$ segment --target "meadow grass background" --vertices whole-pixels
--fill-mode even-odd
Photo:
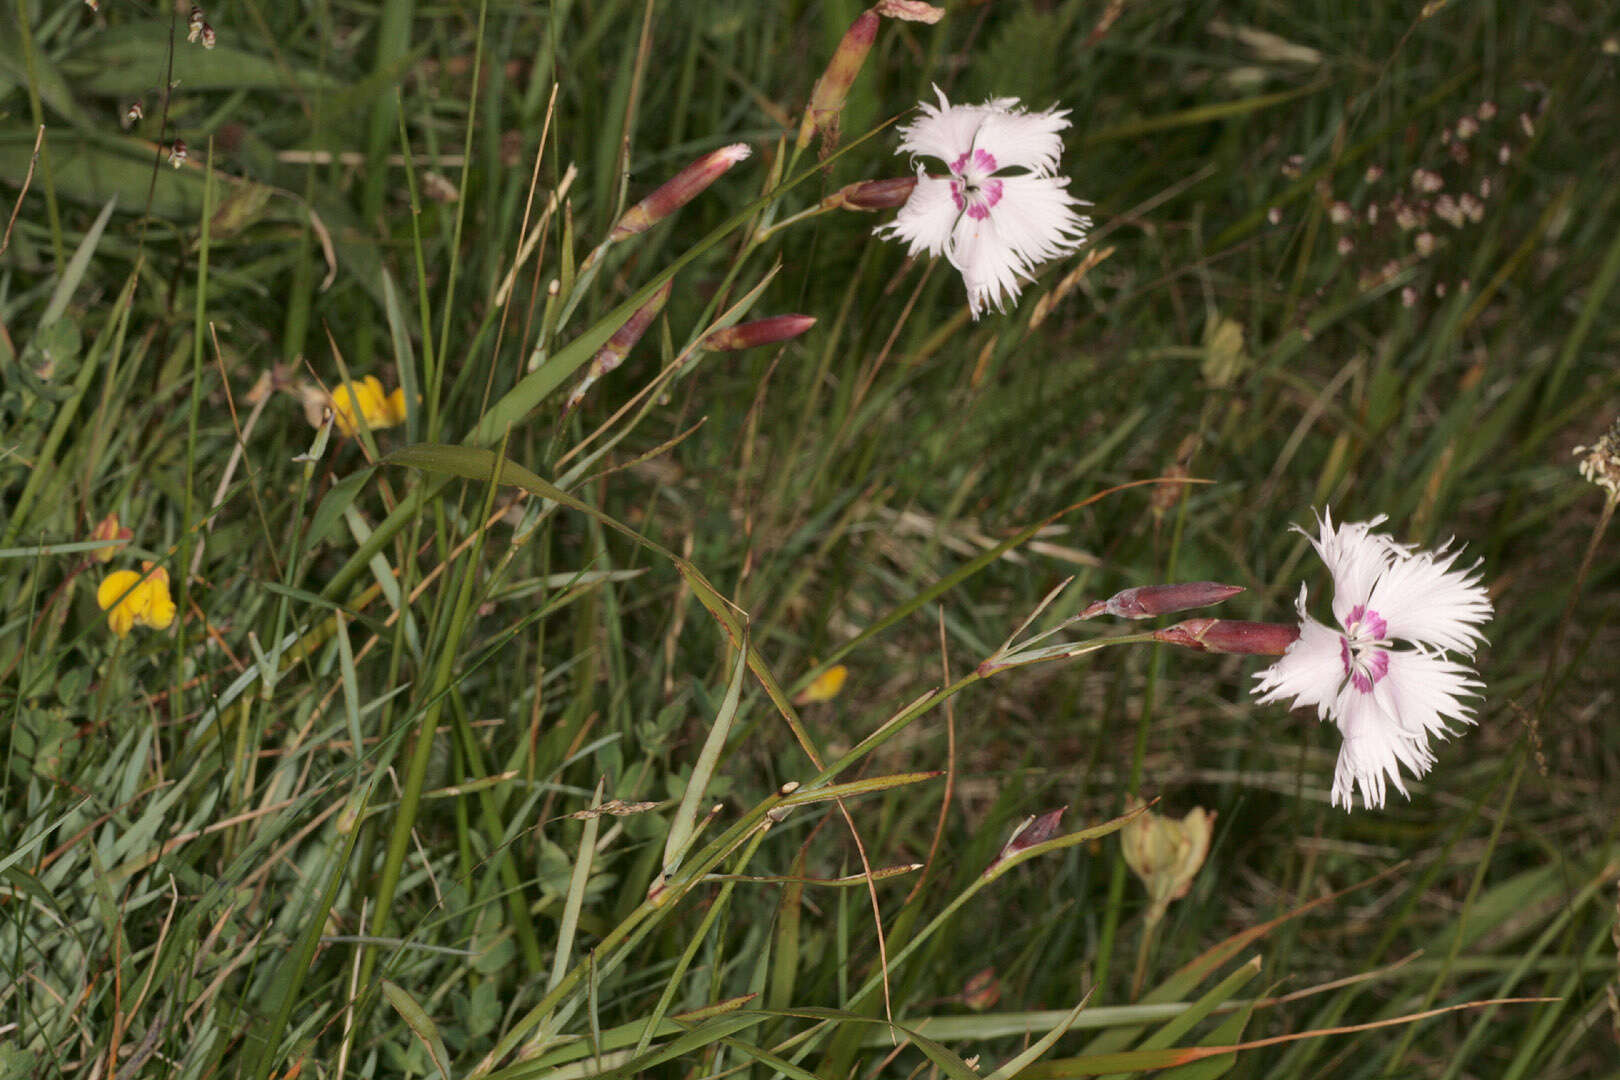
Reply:
[[[236,3],[207,9],[219,46],[186,45],[183,10],[0,2],[0,211],[20,204],[0,265],[0,704],[6,716],[0,854],[0,1074],[7,1076],[820,1076],[1121,1075],[1172,1063],[1168,1048],[1307,1035],[1183,1065],[1174,1076],[1517,1077],[1616,1074],[1616,564],[1611,534],[1577,576],[1606,504],[1573,464],[1619,412],[1620,15],[1604,4],[955,3],[937,26],[886,21],[843,114],[843,153],[822,173],[790,147],[807,94],[859,8],[855,3]],[[1429,545],[1454,536],[1480,559],[1496,605],[1477,726],[1439,747],[1435,771],[1381,811],[1329,809],[1336,732],[1248,696],[1257,661],[1125,644],[919,696],[970,673],[1070,574],[1038,628],[1129,585],[1209,578],[1246,586],[1223,615],[1288,621],[1301,580],[1325,603],[1326,576],[1292,526],[1323,506]],[[1002,94],[1073,110],[1063,169],[1098,221],[1087,249],[1044,271],[1013,311],[969,322],[959,275],[870,238],[882,215],[816,215],[751,245],[750,232],[858,179],[906,174],[892,127],[935,83],[962,102]],[[1114,822],[1134,794],[1218,813],[1208,862],[1144,948],[1145,892],[1124,868]],[[294,393],[251,394],[266,371],[277,385],[375,374],[416,399],[407,425],[319,443]],[[581,266],[621,210],[699,154],[741,140],[756,153],[671,220]],[[100,578],[148,559],[168,567],[181,613],[173,629],[114,639],[94,598]],[[565,417],[561,400],[598,344],[681,258],[666,310],[626,363]],[[802,311],[818,325],[787,345],[670,363],[739,299],[752,317]],[[1432,249],[1396,221],[1419,168],[1480,199],[1479,220],[1431,221]],[[1066,805],[1054,838],[1010,860],[997,855],[1021,821]],[[113,511],[134,537],[107,567],[90,561],[90,529]],[[834,660],[850,674],[832,701],[785,705]],[[562,489],[490,486],[494,451]],[[1309,1036],[1507,996],[1554,998]],[[369,463],[409,445],[470,443],[485,453],[415,450],[417,468]],[[498,303],[527,226],[541,238]]]

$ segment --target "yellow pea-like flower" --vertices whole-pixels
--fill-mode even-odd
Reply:
[[[127,569],[112,572],[100,584],[97,591],[97,604],[108,613],[109,627],[121,639],[137,624],[158,630],[166,629],[174,620],[176,608],[169,592],[169,578],[165,569],[144,562],[142,572]]]
[[[824,702],[834,699],[841,691],[848,676],[848,668],[841,663],[829,668],[814,679],[795,699],[796,704],[808,704]]]
[[[367,375],[361,381],[341,384],[331,393],[331,402],[337,427],[346,436],[354,436],[359,429],[359,417],[363,417],[367,427],[374,430],[395,426],[403,422],[407,413],[403,388],[397,388],[390,394],[385,393],[381,383],[375,376]]]

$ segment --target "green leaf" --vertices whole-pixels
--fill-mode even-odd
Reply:
[[[1237,1052],[1227,1054],[1200,1062],[1191,1063],[1163,1073],[1164,1080],[1213,1080],[1229,1071],[1237,1060]],[[1240,1042],[1254,1009],[1254,1002],[1249,1002],[1229,1017],[1200,1042],[1201,1046],[1231,1045]]]
[[[162,164],[158,147],[140,140],[47,134],[56,193],[73,201],[102,206],[115,197],[126,212],[143,212],[150,192],[150,212],[158,217],[197,222],[204,212],[204,170],[196,165],[175,169]],[[263,219],[276,188],[215,172],[212,228],[216,235],[227,236]],[[33,138],[16,133],[0,134],[0,180],[20,188],[32,160]]]
[[[169,54],[170,34],[167,21],[118,26],[117,32],[97,35],[62,61],[61,69],[78,92],[113,97],[141,97],[153,89],[154,73]],[[346,85],[336,77],[247,51],[223,40],[210,50],[180,39],[173,50],[173,77],[180,91],[241,90],[337,91]]]
[[[693,835],[700,807],[728,738],[739,707],[742,686],[747,667],[746,641],[738,654],[727,692],[704,744],[671,824],[664,852],[663,865],[666,876],[675,869]]]
[[[451,1080],[449,1055],[434,1021],[406,991],[391,981],[384,979],[381,984],[382,993],[420,1040],[443,1080]]]
[[[1038,1059],[1071,1028],[1091,996],[1089,992],[1063,1019],[1038,1041],[1005,1063],[990,1075],[986,1080],[1009,1080],[1021,1073],[1024,1068]]]

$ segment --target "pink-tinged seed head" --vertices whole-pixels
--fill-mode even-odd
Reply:
[[[750,155],[751,149],[747,144],[737,143],[710,152],[687,166],[625,213],[611,231],[609,241],[615,242],[643,232],[696,197],[734,165]]]
[[[815,317],[799,314],[789,314],[770,317],[716,330],[703,339],[701,346],[711,350],[732,351],[777,343],[799,336],[812,327],[818,321]]]
[[[1154,640],[1212,653],[1259,655],[1282,655],[1299,637],[1298,625],[1209,618],[1199,618],[1182,622],[1154,632]]]

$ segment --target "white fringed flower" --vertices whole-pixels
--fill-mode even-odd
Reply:
[[[1469,659],[1483,639],[1480,629],[1493,612],[1476,566],[1453,569],[1461,551],[1420,552],[1372,529],[1386,518],[1335,526],[1325,510],[1312,543],[1328,566],[1334,584],[1333,611],[1338,628],[1327,627],[1306,615],[1306,589],[1302,586],[1297,606],[1301,619],[1300,637],[1280,660],[1256,675],[1261,704],[1292,697],[1291,707],[1316,706],[1319,719],[1334,719],[1343,737],[1332,788],[1332,803],[1349,811],[1356,786],[1366,807],[1382,807],[1388,782],[1407,798],[1400,766],[1421,777],[1435,761],[1428,740],[1453,734],[1447,722],[1473,723],[1473,705],[1465,701],[1483,688],[1472,669],[1450,658],[1449,650]]]
[[[952,106],[936,87],[940,105],[920,104],[921,117],[901,127],[901,152],[937,158],[946,164],[948,176],[930,176],[919,163],[917,187],[892,223],[877,228],[877,235],[906,241],[913,256],[923,251],[935,256],[942,253],[963,275],[974,320],[990,305],[1003,312],[1005,300],[1016,300],[1033,265],[1074,251],[1084,239],[1092,220],[1072,208],[1089,204],[1068,194],[1066,177],[1053,176],[1063,147],[1058,133],[1069,126],[1067,110],[1027,113],[1014,98],[993,99],[980,106]]]

